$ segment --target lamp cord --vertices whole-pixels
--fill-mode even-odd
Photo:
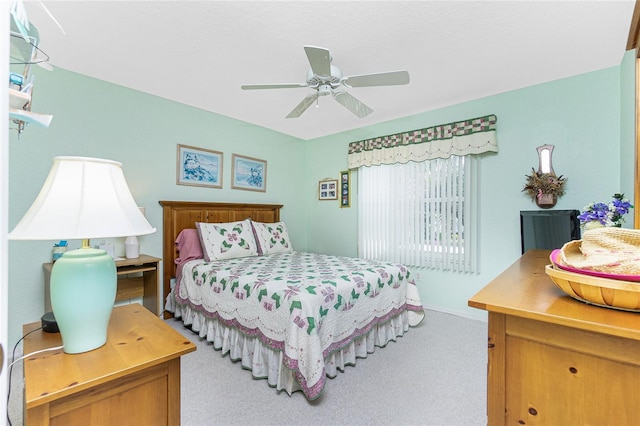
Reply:
[[[8,380],[7,403],[7,417],[8,425],[10,426],[12,425],[11,420],[9,414],[9,405],[11,389],[12,371],[13,363],[9,364]],[[12,359],[15,359],[15,354],[18,344],[26,337],[30,334],[43,328],[44,327],[39,327],[29,332],[24,335],[18,340],[14,346],[12,354]]]
[[[47,348],[40,350],[32,352],[17,359],[13,361],[10,365],[11,368],[15,363],[16,363],[24,359],[37,354],[53,350],[56,350],[63,349],[63,345],[55,347]]]
[[[9,370],[8,375],[8,380],[7,403],[7,413],[6,413],[8,425],[10,426],[12,425],[11,420],[9,414],[9,405],[11,390],[12,372],[13,366],[16,362],[21,360],[36,353],[42,352],[48,350],[59,349],[63,347],[55,348],[51,348],[38,351],[23,356],[17,360],[15,358],[15,353],[19,343],[32,333],[40,330],[44,327],[39,327],[29,332],[24,335],[18,340],[14,346],[12,354],[12,358],[14,361],[8,366]]]

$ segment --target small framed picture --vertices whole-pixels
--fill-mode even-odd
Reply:
[[[323,180],[319,182],[318,191],[318,200],[338,200],[338,195],[339,189],[338,180]]]
[[[177,185],[197,186],[216,188],[222,188],[223,153],[217,151],[178,144],[177,149],[177,174],[176,181]]]
[[[339,183],[340,185],[340,204],[341,208],[346,208],[350,207],[350,172],[351,171],[348,170],[340,172],[340,179]]]
[[[232,181],[231,188],[236,189],[255,191],[266,192],[267,166],[267,162],[259,159],[233,154],[232,157]]]

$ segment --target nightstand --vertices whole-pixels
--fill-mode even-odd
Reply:
[[[140,297],[143,297],[143,305],[152,312],[157,315],[161,312],[159,305],[158,291],[159,265],[160,259],[149,255],[141,254],[138,258],[115,260],[118,278],[116,298],[115,301],[118,302]],[[52,311],[50,300],[50,277],[53,263],[44,263],[43,265],[45,276],[45,312]]]
[[[180,356],[196,350],[194,344],[139,304],[130,304],[114,308],[109,325],[106,345],[92,351],[79,354],[65,354],[62,349],[35,354],[24,360],[25,425],[161,425],[178,425],[180,421]],[[39,330],[24,338],[24,353],[28,354],[38,350],[62,345],[60,333],[47,333]],[[39,327],[41,323],[33,323],[23,326],[24,334]]]

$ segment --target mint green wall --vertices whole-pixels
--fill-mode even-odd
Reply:
[[[632,160],[634,158],[635,148],[635,122],[636,118],[635,111],[636,94],[635,57],[635,49],[625,53],[620,69],[620,160],[620,190],[631,200],[634,196],[635,164]],[[633,227],[634,222],[633,217],[634,212],[632,211],[624,224],[628,227]]]
[[[348,142],[491,114],[498,115],[497,134],[500,153],[483,155],[480,163],[479,186],[480,274],[463,274],[412,268],[425,305],[464,316],[484,318],[484,312],[467,307],[467,300],[520,256],[519,211],[538,209],[522,191],[526,174],[538,166],[536,147],[545,144],[555,145],[553,163],[556,173],[568,177],[567,192],[556,205],[555,209],[580,209],[591,201],[608,200],[612,194],[621,190],[621,168],[627,170],[634,164],[626,141],[622,144],[627,152],[622,153],[620,139],[621,74],[628,75],[630,65],[626,60],[622,67],[616,67],[497,95],[482,99],[318,139],[308,142],[308,188],[327,176],[337,176],[339,171],[345,169]],[[309,209],[309,250],[357,256],[357,192],[354,184],[352,207],[347,213],[335,203],[313,200]],[[632,182],[624,182],[630,186],[627,194],[632,195]]]
[[[106,158],[122,162],[125,176],[138,205],[145,207],[148,221],[159,230],[154,234],[140,238],[142,252],[162,258],[162,218],[159,200],[191,200],[266,203],[284,204],[281,218],[288,223],[294,248],[305,250],[306,246],[306,206],[297,195],[304,192],[303,181],[298,178],[304,175],[303,152],[305,146],[300,140],[257,126],[176,103],[60,69],[50,73],[37,68],[33,110],[54,114],[51,126],[45,129],[30,125],[18,140],[15,130],[10,134],[9,229],[13,229],[36,197],[50,169],[53,156],[72,155]],[[9,311],[10,345],[19,338],[22,324],[38,320],[44,311],[42,263],[50,261],[52,242],[9,241]],[[224,152],[223,189],[216,189],[176,185],[176,157],[177,143],[216,150]],[[267,193],[230,189],[231,163],[232,152],[267,160]],[[123,255],[123,238],[115,242]],[[79,241],[71,241],[72,249],[79,246]]]
[[[281,217],[288,223],[295,249],[351,256],[357,255],[357,172],[352,172],[352,208],[341,209],[337,201],[317,201],[317,181],[337,177],[345,168],[348,142],[489,114],[497,114],[499,153],[482,156],[479,176],[480,274],[460,274],[414,269],[425,306],[481,319],[485,312],[466,307],[466,300],[520,256],[518,211],[537,208],[521,191],[525,176],[537,162],[535,147],[546,143],[555,145],[553,165],[557,173],[568,176],[568,193],[558,201],[557,209],[581,208],[590,201],[603,200],[620,190],[633,194],[633,116],[628,91],[633,91],[633,60],[626,56],[621,66],[511,92],[306,142],[269,130],[59,69],[51,73],[38,70],[33,110],[54,114],[53,122],[47,130],[31,125],[19,139],[11,132],[10,149],[9,229],[14,227],[35,198],[56,155],[76,155],[102,157],[122,162],[128,183],[138,204],[147,208],[147,217],[159,232],[141,238],[141,252],[162,257],[161,212],[158,200],[240,201],[285,204]],[[52,242],[9,242],[9,342],[12,346],[21,334],[21,324],[38,320],[43,312],[43,276],[41,264],[50,260]],[[224,190],[175,185],[176,145],[180,143],[224,152]],[[268,160],[267,193],[259,193],[229,189],[232,152]]]

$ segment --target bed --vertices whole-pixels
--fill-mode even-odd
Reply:
[[[397,338],[422,321],[424,313],[416,286],[407,268],[398,264],[294,251],[289,240],[285,222],[279,221],[282,205],[170,201],[159,201],[163,208],[163,289],[167,309],[202,338],[212,342],[213,347],[251,371],[255,378],[266,378],[270,386],[290,394],[300,389],[308,400],[320,397],[328,377],[335,377],[338,372]]]

